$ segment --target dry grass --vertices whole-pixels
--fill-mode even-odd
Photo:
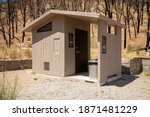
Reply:
[[[0,59],[18,59],[31,58],[32,56],[32,49],[30,48],[21,49],[17,48],[4,48],[0,50]]]
[[[9,79],[8,81],[5,76],[5,72],[3,72],[3,78],[0,78],[0,100],[12,100],[16,99],[17,91],[18,76],[17,75],[14,81],[11,81],[11,84]]]
[[[26,35],[25,40],[23,44],[19,43],[19,41],[15,39],[11,41],[13,42],[12,43],[11,48],[7,48],[6,45],[5,40],[4,42],[3,37],[0,33],[0,40],[1,38],[0,43],[0,59],[18,59],[31,58],[32,56],[32,44],[31,33],[26,33]],[[15,34],[15,37],[19,38],[21,43],[22,35],[22,26],[19,22],[18,25],[19,23],[18,29],[18,33]]]
[[[136,51],[130,52],[126,50],[123,50],[122,53],[122,58],[128,58],[139,57],[146,58],[150,58],[150,55],[144,51]]]
[[[32,49],[30,48],[28,48],[24,50],[24,56],[27,58],[32,58]]]
[[[90,54],[90,59],[97,59],[98,57],[98,48],[97,50],[98,46],[97,42],[98,42],[97,36],[98,32],[97,34],[97,28],[98,26],[94,24],[91,24],[91,31],[90,35],[91,33],[90,38],[91,36],[90,45],[90,49],[91,47]]]
[[[145,71],[144,74],[146,76],[150,76],[150,71]]]
[[[97,59],[98,57],[98,50],[96,49],[91,49],[91,55],[90,59]]]

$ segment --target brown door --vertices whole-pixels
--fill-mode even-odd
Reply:
[[[75,37],[76,37],[75,41],[76,39],[75,44],[76,45],[75,47],[76,51],[75,49],[76,61],[76,73],[82,72],[86,72],[88,69],[88,32],[83,30],[77,29],[75,31]]]

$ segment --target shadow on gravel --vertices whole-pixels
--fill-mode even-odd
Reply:
[[[115,81],[111,82],[107,84],[106,85],[106,86],[110,86],[114,85],[115,86],[122,87],[127,85],[132,82],[138,78],[140,77],[129,75],[122,75],[122,78],[119,79]]]

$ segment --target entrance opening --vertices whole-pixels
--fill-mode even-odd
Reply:
[[[76,68],[76,73],[87,72],[88,70],[88,31],[77,29],[75,29],[75,39],[76,37],[75,41],[76,39],[75,44],[75,54],[76,60],[75,58]]]

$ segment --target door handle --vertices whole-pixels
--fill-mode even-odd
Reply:
[[[81,51],[76,51],[77,54],[81,53],[79,52]]]

